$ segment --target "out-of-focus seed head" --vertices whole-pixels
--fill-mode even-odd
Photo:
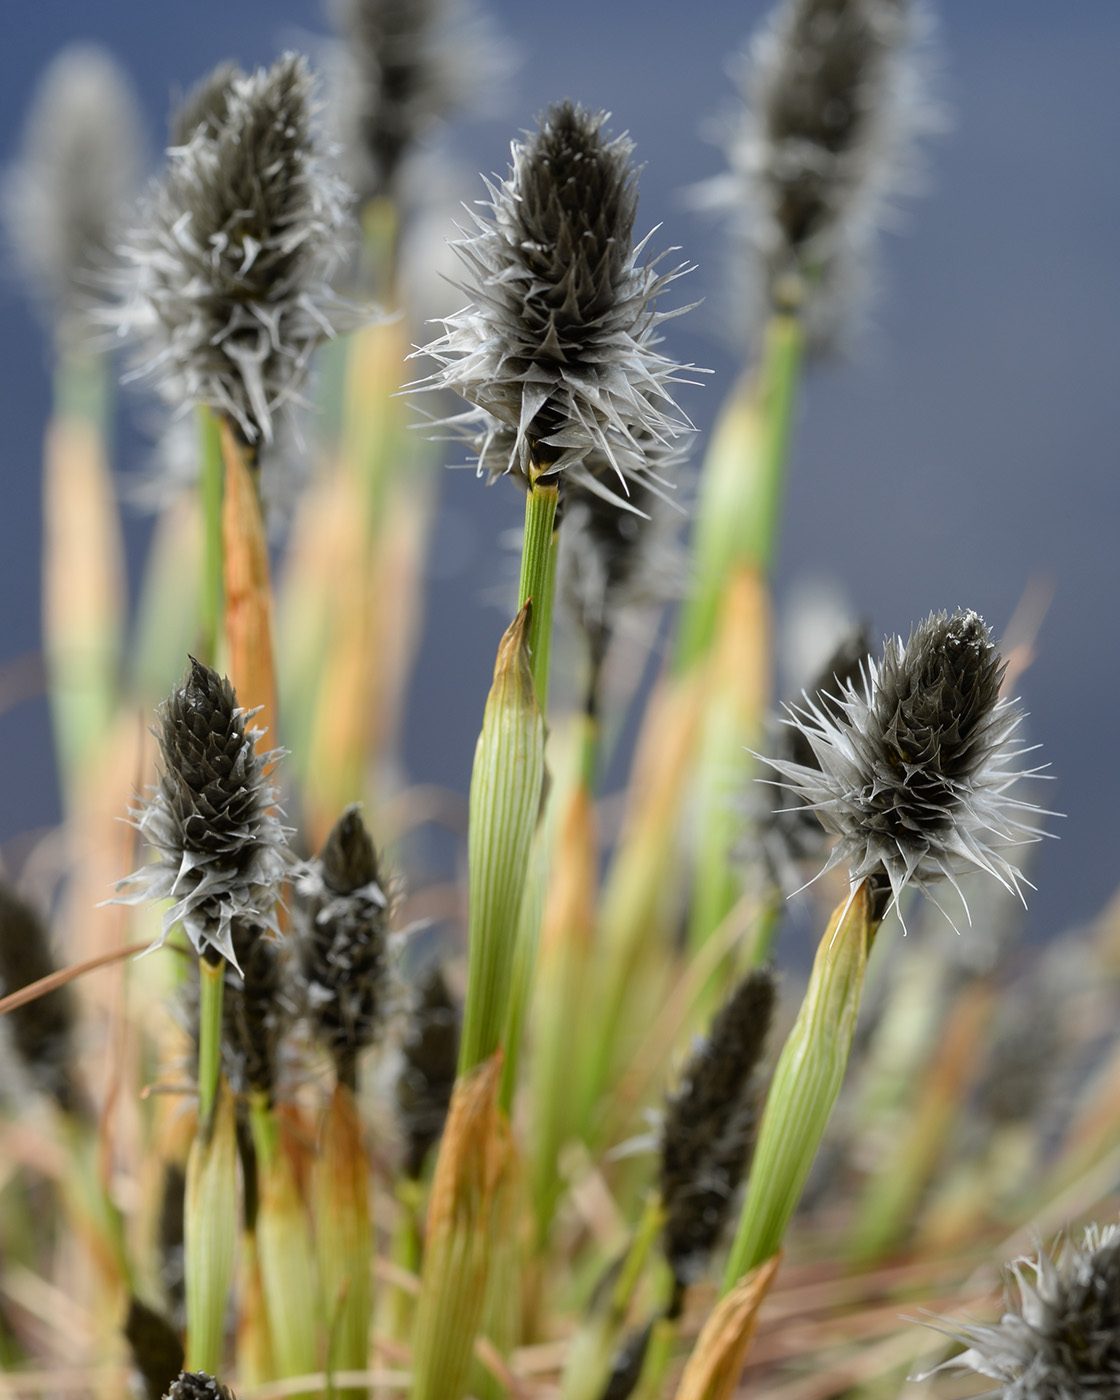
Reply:
[[[813,809],[824,826],[839,837],[824,869],[847,864],[853,887],[866,877],[887,877],[894,903],[909,883],[930,894],[929,885],[945,878],[957,889],[957,876],[969,869],[984,870],[1020,897],[1026,880],[1002,853],[1006,848],[1038,840],[1042,834],[1029,818],[1040,809],[1009,794],[1016,780],[1029,774],[1012,766],[1025,750],[1011,741],[1024,716],[999,695],[1004,664],[984,622],[975,612],[935,613],[912,630],[909,641],[887,638],[881,662],[869,662],[860,679],[788,710],[787,723],[799,732],[817,760],[813,766],[780,757],[767,760],[788,790]]]
[[[328,282],[345,255],[343,235],[351,195],[322,156],[315,130],[314,83],[304,58],[290,53],[249,76],[224,66],[191,96],[173,124],[186,143],[169,148],[165,176],[149,190],[140,224],[124,240],[123,301],[112,319],[138,343],[138,364],[131,377],[150,379],[173,408],[204,404],[228,416],[249,444],[273,441],[275,415],[298,403],[313,352],[321,342],[362,317],[333,294]]]
[[[296,1006],[289,993],[280,944],[273,938],[261,936],[258,927],[237,919],[232,925],[232,943],[237,960],[226,968],[222,1015],[222,1068],[234,1093],[255,1091],[273,1099],[278,1072],[278,1051],[284,1031],[295,1019]]]
[[[131,811],[132,820],[158,858],[120,883],[120,901],[127,903],[169,898],[175,902],[164,914],[162,941],[180,921],[198,953],[222,957],[238,967],[233,935],[235,920],[258,933],[267,929],[279,937],[276,909],[281,884],[289,863],[285,832],[275,812],[276,792],[264,770],[280,753],[258,754],[254,743],[260,732],[246,727],[247,713],[239,707],[230,682],[192,658],[186,679],[159,708],[156,731],[164,769],[150,798]]]
[[[402,168],[415,147],[441,122],[458,111],[483,104],[513,66],[514,54],[477,8],[466,0],[335,0],[336,23],[344,36],[336,79],[338,87],[338,117],[347,177],[362,201],[397,194]]]
[[[147,1400],[162,1400],[183,1370],[184,1350],[180,1334],[167,1319],[132,1295],[123,1331],[131,1351],[133,1366],[137,1373]]]
[[[650,449],[646,474],[631,481],[627,509],[620,509],[617,495],[611,490],[611,467],[602,457],[593,454],[584,464],[581,480],[567,481],[561,504],[563,525],[557,596],[585,635],[590,649],[592,678],[588,704],[594,708],[599,674],[617,625],[628,607],[667,602],[681,593],[685,578],[685,565],[674,539],[681,515],[658,482],[670,480],[683,464],[685,453],[676,443],[664,448],[659,443]]]
[[[784,0],[735,66],[743,107],[727,125],[724,141],[730,171],[701,188],[702,201],[729,213],[746,244],[755,316],[777,309],[800,314],[816,344],[827,345],[863,292],[866,258],[885,202],[907,184],[909,149],[917,132],[932,125],[930,103],[924,99],[915,50],[924,25],[912,0]]]
[[[389,903],[380,881],[379,865],[372,840],[357,806],[348,807],[330,833],[319,858],[308,865],[296,885],[300,967],[307,1012],[317,1037],[334,1059],[339,1081],[356,1088],[357,1060],[362,1051],[376,1042],[386,1023],[395,995],[388,926]]]
[[[7,1039],[34,1088],[53,1097],[64,1110],[74,1111],[82,1100],[73,1074],[76,1013],[72,987],[63,986],[7,1013],[0,1021],[0,1028],[7,1027]],[[0,998],[20,990],[57,971],[46,927],[34,909],[8,886],[0,882]]]
[[[1083,1400],[1120,1394],[1120,1227],[1089,1227],[1080,1245],[1067,1241],[1053,1256],[1041,1250],[1036,1259],[1019,1259],[1009,1266],[1010,1283],[1005,1314],[996,1326],[961,1324],[945,1318],[938,1323],[940,1329],[969,1348],[940,1367],[965,1370],[996,1381],[1000,1388],[984,1393],[1007,1400]]]
[[[766,968],[749,973],[716,1015],[707,1038],[698,1042],[685,1068],[678,1090],[668,1101],[661,1135],[660,1190],[667,1217],[664,1230],[665,1252],[675,1279],[682,1288],[699,1277],[720,1237],[753,1149],[758,1105],[752,1082],[762,1057],[776,999],[776,977]]]
[[[459,1012],[439,968],[431,968],[418,986],[402,1045],[403,1063],[397,1083],[397,1104],[405,1140],[404,1169],[411,1178],[419,1178],[428,1152],[442,1134],[455,1081],[459,1051],[460,1025]]]
[[[801,872],[806,863],[823,863],[827,853],[827,834],[813,809],[803,802],[774,811],[772,796],[752,792],[747,858],[759,867],[767,884],[789,896],[803,885],[805,876]],[[834,697],[859,680],[871,659],[870,641],[863,627],[850,631],[840,642],[805,692],[807,699],[835,717],[840,717],[839,702]],[[768,750],[778,758],[806,768],[819,768],[817,757],[802,729],[777,722],[770,727]]]
[[[489,217],[472,215],[477,231],[453,244],[467,271],[461,286],[473,302],[443,323],[448,331],[422,351],[441,366],[421,387],[454,389],[475,409],[448,421],[456,435],[473,446],[482,470],[531,476],[543,470],[578,472],[593,454],[608,463],[618,495],[646,469],[651,445],[667,445],[692,428],[671,399],[671,386],[681,381],[679,367],[656,351],[658,326],[671,314],[655,310],[656,298],[683,268],[659,276],[632,241],[637,205],[637,175],[629,160],[634,146],[624,135],[610,140],[602,131],[606,118],[565,101],[548,110],[538,131],[513,144],[511,174],[497,186],[487,181]]]
[[[144,143],[138,105],[128,76],[108,51],[91,43],[70,44],[53,60],[40,81],[27,122],[19,160],[5,173],[0,201],[8,240],[18,270],[41,304],[60,350],[80,350],[88,338],[87,314],[111,260],[119,224],[137,188],[142,171]]]

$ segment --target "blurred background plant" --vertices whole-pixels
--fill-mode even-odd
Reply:
[[[693,31],[656,6],[622,28],[575,5],[555,34],[513,6],[349,1],[332,15],[247,6],[212,26],[102,14],[99,47],[65,49],[30,96],[55,40],[29,26],[4,128],[14,133],[3,192],[9,266],[49,329],[45,343],[12,289],[3,391],[10,455],[2,722],[0,996],[67,963],[102,968],[4,1017],[13,1068],[0,1133],[0,1357],[16,1394],[118,1389],[127,1366],[158,1396],[182,1366],[218,1372],[242,1393],[730,1395],[743,1365],[758,1393],[787,1397],[956,1393],[943,1373],[903,1386],[942,1348],[900,1313],[993,1313],[998,1266],[1042,1235],[1116,1213],[1120,1076],[1114,1033],[1120,940],[1106,850],[1118,818],[1073,704],[1116,683],[1102,618],[1119,581],[1106,527],[1116,478],[1096,468],[1112,411],[1101,390],[1110,297],[1102,237],[1116,189],[1102,185],[1107,18],[1087,7],[1059,21],[1033,6],[933,18],[895,0],[790,0],[776,11],[717,5]],[[1041,887],[1028,915],[996,882],[967,884],[972,926],[903,900],[909,938],[873,887],[833,877],[786,902],[828,859],[826,836],[804,810],[775,819],[750,751],[810,764],[804,733],[774,723],[775,705],[863,684],[877,636],[966,603],[984,611],[1058,772],[1065,840],[1012,856]],[[642,198],[633,223],[625,141],[598,151],[599,120],[553,106],[544,137],[518,136],[514,163],[544,160],[524,217],[606,219],[610,257],[507,268],[501,302],[448,257],[446,240],[474,236],[479,169],[504,179],[507,140],[566,96],[637,142]],[[500,401],[490,392],[500,359],[466,396],[499,416],[466,422],[452,398],[399,396],[432,367],[408,351],[433,339],[451,386],[474,385],[490,340],[424,325],[482,297],[505,317],[539,294],[547,353],[520,345]],[[121,961],[160,936],[160,914],[101,904],[146,857],[122,818],[131,806],[187,921],[159,954]],[[643,318],[654,275],[626,273],[626,242],[660,223],[652,249],[679,243],[700,269],[659,293],[658,312],[705,303],[656,330],[672,365],[654,368]],[[107,323],[144,338],[171,415],[115,385],[122,368]],[[720,1302],[715,1281],[761,1117],[762,1143]],[[220,695],[212,661],[269,730],[262,752]],[[528,491],[438,470],[476,460],[495,477],[516,457]],[[549,191],[564,162],[595,171],[596,208],[581,211],[582,179]],[[176,148],[138,207],[142,150]],[[563,416],[609,402],[589,447]],[[658,395],[666,385],[701,431],[690,444]],[[1078,101],[1039,111],[1043,72]],[[290,869],[266,780],[277,784],[293,851]],[[621,394],[603,378],[617,364],[647,377]],[[524,561],[499,547],[526,510]],[[734,51],[722,115],[712,116],[723,55]],[[28,373],[46,342],[52,394]],[[145,732],[160,701],[162,764]],[[952,111],[955,136],[918,152]]]

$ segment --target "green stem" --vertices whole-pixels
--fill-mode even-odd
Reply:
[[[836,910],[819,945],[805,998],[779,1059],[767,1097],[737,1234],[728,1259],[724,1280],[725,1294],[747,1273],[778,1252],[814,1160],[844,1078],[857,1019],[869,950],[878,926],[868,881],[864,881]]]
[[[752,518],[748,521],[744,552],[747,559],[758,564],[763,571],[770,571],[775,549],[791,434],[792,416],[800,375],[804,338],[800,322],[794,317],[781,315],[773,317],[767,329],[760,387],[763,420],[759,466]]]
[[[220,1075],[225,961],[213,963],[203,956],[200,961],[199,1061],[198,1066],[199,1104],[199,1133],[204,1140],[209,1137]]]
[[[526,500],[525,528],[518,599],[518,610],[531,598],[533,606],[530,620],[529,643],[532,673],[542,713],[547,714],[547,690],[558,533],[554,528],[559,486],[554,482],[542,485],[539,479],[529,489]]]
[[[222,507],[224,470],[218,416],[211,410],[202,406],[198,412],[200,467],[199,477],[203,522],[203,560],[198,637],[198,657],[204,664],[214,665],[223,610],[223,574]]]
[[[735,564],[741,561],[767,573],[773,560],[804,342],[803,330],[795,317],[780,315],[772,318],[766,332],[761,363],[756,372],[743,375],[722,407],[704,463],[692,548],[696,583],[682,609],[673,663],[678,674],[685,674],[707,656],[714,637],[727,578]]]

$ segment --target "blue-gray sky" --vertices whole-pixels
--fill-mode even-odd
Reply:
[[[976,607],[999,633],[1031,578],[1046,577],[1054,589],[1036,660],[1020,685],[1032,732],[1056,776],[1043,797],[1069,815],[1037,862],[1030,925],[1038,935],[1095,914],[1117,885],[1120,809],[1109,784],[1120,779],[1120,744],[1107,722],[1120,679],[1117,639],[1120,408],[1115,329],[1120,322],[1117,55],[1120,51],[1120,8],[1094,0],[943,0],[937,11],[939,91],[953,126],[927,148],[928,187],[882,244],[875,316],[854,356],[810,375],[798,421],[776,582],[779,607],[806,571],[838,581],[876,632],[903,631],[933,608]],[[566,95],[611,112],[613,129],[629,129],[643,164],[640,224],[662,223],[658,244],[678,244],[698,267],[683,295],[707,305],[667,328],[669,353],[714,369],[704,389],[687,391],[683,404],[705,433],[737,367],[716,330],[727,256],[717,233],[683,208],[677,192],[720,168],[720,154],[700,138],[700,127],[732,93],[723,67],[768,7],[720,0],[697,5],[569,0],[562,6],[496,0],[488,7],[524,59],[501,96],[502,115],[451,133],[468,198],[480,171],[505,171],[509,140],[548,103]],[[169,99],[226,56],[252,66],[325,26],[318,0],[196,0],[177,6],[134,0],[55,0],[22,9],[0,56],[0,160],[10,161],[37,77],[59,46],[78,37],[106,42],[133,74],[149,120],[153,148],[161,142]],[[501,618],[482,601],[496,574],[494,539],[518,517],[515,493],[483,488],[463,473],[448,475],[442,535],[455,549],[431,587],[429,615],[439,619],[424,646],[408,738],[413,776],[463,789]],[[49,394],[46,348],[16,286],[0,292],[0,415],[6,426],[0,576],[6,607],[0,633],[0,662],[38,647],[38,459]],[[0,843],[52,819],[57,811],[43,708],[26,702],[0,717]],[[144,444],[126,424],[119,447],[123,465],[136,467]]]

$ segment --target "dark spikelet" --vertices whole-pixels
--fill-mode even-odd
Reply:
[[[67,1112],[77,1111],[82,1102],[73,1075],[76,1008],[72,989],[68,984],[11,1011],[0,1022],[8,1027],[10,1042],[37,1090],[51,1096]],[[46,927],[32,908],[9,887],[0,882],[0,998],[20,990],[56,971]]]
[[[942,1318],[934,1325],[969,1348],[937,1369],[967,1370],[1000,1383],[999,1394],[1010,1400],[1084,1400],[1120,1395],[1120,1228],[1091,1226],[1080,1245],[1067,1241],[1052,1255],[1042,1250],[1036,1260],[1022,1259],[1010,1265],[1005,1315],[993,1326],[962,1324]]]
[[[649,1322],[642,1328],[633,1330],[628,1334],[612,1360],[611,1372],[600,1400],[628,1400],[640,1378],[654,1322]]]
[[[912,138],[936,125],[917,59],[922,28],[913,0],[784,0],[735,66],[743,107],[724,135],[730,173],[700,188],[701,201],[725,210],[739,226],[745,242],[755,320],[775,309],[799,315],[816,347],[827,347],[864,291],[867,257],[885,206],[910,183]]]
[[[824,862],[828,836],[813,808],[795,799],[774,811],[773,788],[763,787],[752,804],[750,856],[760,863],[768,885],[788,895],[799,889],[805,880],[800,869],[805,862]],[[865,628],[853,629],[843,638],[806,691],[809,702],[834,717],[840,715],[840,695],[859,680],[871,658],[871,644]],[[820,767],[811,744],[802,729],[774,722],[768,747],[775,757],[808,769]]]
[[[715,1017],[708,1038],[698,1043],[686,1065],[678,1091],[667,1102],[661,1137],[660,1189],[667,1217],[664,1232],[665,1253],[676,1280],[683,1285],[694,1281],[702,1272],[722,1232],[734,1197],[752,1154],[758,1106],[751,1082],[762,1056],[776,998],[775,976],[769,969],[757,969],[745,977]]]
[[[440,969],[432,967],[419,985],[402,1047],[404,1064],[397,1082],[397,1105],[406,1142],[404,1168],[409,1177],[419,1178],[428,1152],[441,1136],[456,1076],[460,1033],[459,1014]]]
[[[149,191],[140,223],[127,237],[121,253],[127,269],[119,281],[123,302],[109,319],[139,344],[134,378],[149,378],[171,405],[205,404],[228,417],[249,444],[274,441],[274,416],[297,403],[314,349],[338,329],[366,318],[333,295],[328,282],[345,255],[343,236],[349,193],[318,153],[313,82],[305,59],[291,52],[250,76],[224,65],[191,96],[173,124],[180,143],[169,148],[164,178]]]
[[[109,51],[91,43],[74,43],[62,50],[49,65],[37,88],[18,162],[4,174],[0,202],[7,240],[26,286],[36,295],[61,351],[89,350],[88,313],[94,302],[95,288],[109,267],[119,225],[135,195],[143,171],[143,123],[129,77]]]
[[[225,62],[220,64],[192,88],[171,113],[170,126],[171,146],[185,146],[199,133],[212,140],[217,138],[229,117],[229,104],[234,82],[244,75],[234,62]]]
[[[239,708],[230,682],[192,658],[186,680],[159,709],[157,730],[164,770],[151,800],[131,812],[133,822],[160,858],[120,883],[122,902],[169,898],[175,901],[163,918],[164,938],[180,920],[198,952],[214,959],[220,956],[237,965],[232,933],[236,919],[245,931],[270,929],[279,937],[275,908],[288,861],[285,834],[275,814],[276,795],[264,766],[280,755],[256,752],[257,731],[246,728],[246,713]]]
[[[339,1082],[355,1089],[360,1052],[376,1042],[384,1026],[392,998],[392,972],[389,959],[388,901],[379,882],[379,866],[373,842],[362,820],[359,806],[350,806],[334,826],[317,861],[312,862],[298,882],[299,956],[308,1014],[317,1038],[334,1059]]]
[[[511,175],[497,187],[489,184],[491,219],[473,215],[479,231],[453,245],[467,269],[463,287],[475,302],[444,322],[448,332],[423,351],[443,366],[423,387],[451,387],[480,411],[451,422],[494,472],[499,438],[507,458],[499,469],[529,478],[538,469],[578,469],[597,452],[614,473],[616,494],[627,494],[630,480],[644,469],[650,443],[668,444],[692,427],[675,409],[669,387],[679,380],[679,367],[657,353],[655,328],[667,315],[653,310],[656,297],[684,268],[659,277],[650,263],[639,264],[632,237],[638,198],[631,142],[623,136],[610,140],[603,133],[604,118],[566,101],[551,108],[524,143],[514,143]]]
[[[206,1373],[198,1372],[182,1372],[174,1381],[167,1392],[167,1400],[236,1400],[234,1392]]]
[[[825,868],[846,862],[853,884],[867,877],[883,877],[895,902],[907,883],[927,891],[930,883],[944,878],[955,885],[957,875],[971,868],[985,871],[1010,890],[1020,894],[1023,876],[1002,854],[1004,848],[1040,839],[1039,830],[1024,819],[1039,809],[1009,794],[1015,780],[1028,774],[1009,767],[1023,752],[1010,741],[1023,716],[998,695],[1004,666],[984,622],[975,612],[935,613],[912,630],[908,643],[887,638],[881,663],[869,662],[859,680],[834,690],[826,700],[806,697],[804,705],[789,708],[788,724],[800,730],[816,758],[812,767],[779,757],[767,760],[782,778],[782,786],[810,805],[826,828],[839,836]]]
[[[284,1031],[293,1019],[293,1009],[285,991],[278,944],[271,938],[261,937],[257,929],[235,920],[233,927],[233,944],[240,972],[233,966],[226,967],[223,1003],[223,1068],[234,1093],[254,1092],[265,1094],[272,1102],[277,1078],[277,1052]]]
[[[131,1350],[133,1365],[138,1374],[147,1400],[159,1400],[166,1395],[182,1371],[184,1359],[184,1349],[179,1333],[163,1316],[133,1296],[130,1301],[123,1332]]]
[[[844,217],[855,183],[865,176],[868,141],[876,139],[875,124],[880,119],[887,66],[906,33],[908,5],[902,0],[796,0],[785,7],[784,43],[774,45],[773,66],[759,81],[760,116],[771,155],[762,175],[787,249],[797,251]]]

